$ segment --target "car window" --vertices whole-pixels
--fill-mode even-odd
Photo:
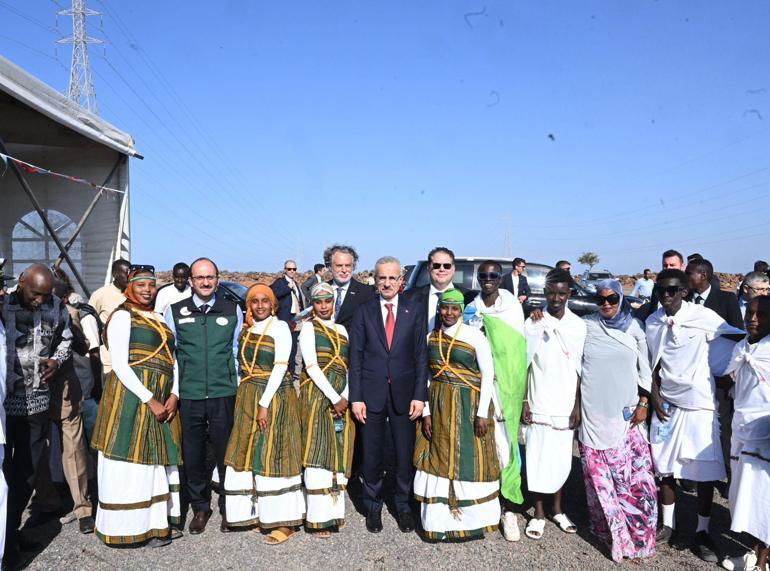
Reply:
[[[599,280],[610,279],[612,278],[611,274],[607,273],[589,273],[588,275],[588,279],[591,280]]]
[[[527,268],[526,275],[528,283],[532,292],[536,294],[544,294],[544,285],[545,279],[548,269],[531,266]]]

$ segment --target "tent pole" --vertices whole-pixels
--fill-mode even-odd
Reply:
[[[78,236],[94,209],[97,203],[104,192],[103,188],[100,188],[85,211],[69,239],[64,245],[64,249],[68,251]],[[121,154],[104,181],[101,186],[106,186],[117,170],[124,162],[126,156]],[[59,268],[64,258],[62,254],[60,254],[54,264],[55,268]]]
[[[9,160],[10,166],[18,180],[20,184],[30,200],[33,206],[39,215],[44,225],[69,265],[74,276],[83,290],[86,297],[90,297],[90,293],[83,279],[71,259],[68,253],[46,216],[40,204],[33,193],[29,185],[25,179],[14,161]],[[8,155],[7,149],[2,138],[0,136],[0,152]]]

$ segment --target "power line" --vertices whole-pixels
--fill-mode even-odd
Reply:
[[[0,0],[0,5],[17,16],[38,27],[50,33],[58,35],[58,31],[53,27],[44,23],[40,20],[34,18],[26,14],[4,1]]]

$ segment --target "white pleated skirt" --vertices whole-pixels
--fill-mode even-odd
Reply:
[[[564,486],[572,468],[574,431],[569,429],[569,417],[561,417],[542,415],[532,413],[533,424],[524,427],[525,452],[527,481],[528,490],[532,492],[550,494],[556,492]]]
[[[501,513],[499,498],[500,480],[489,482],[473,482],[453,480],[433,475],[417,469],[413,485],[414,494],[420,505],[422,526],[428,538],[437,540],[448,539],[459,539],[482,536],[487,532],[494,531],[499,524]],[[457,503],[455,507],[450,507],[450,503]]]
[[[99,501],[96,517],[96,535],[107,545],[125,545],[139,543],[155,538],[167,538],[170,534],[170,523],[181,523],[179,474],[177,466],[167,466],[138,464],[106,458],[99,450],[97,466]]]
[[[231,527],[245,527],[258,526],[263,529],[300,526],[305,518],[305,499],[302,487],[302,479],[300,475],[292,477],[268,477],[257,475],[250,471],[238,471],[227,465],[225,475],[224,490],[226,501],[227,524]]]
[[[348,480],[343,473],[330,471],[320,468],[306,467],[304,473],[304,481],[307,505],[306,526],[310,529],[316,529],[320,530],[343,526],[345,522],[345,491]]]
[[[770,544],[770,444],[761,447],[751,446],[745,446],[733,436],[731,455],[731,483],[729,495],[729,505],[732,518],[731,525],[731,531],[748,533],[765,544]]]
[[[726,472],[721,445],[718,417],[716,411],[706,410],[689,410],[676,407],[672,407],[668,420],[663,424],[654,413],[650,427],[650,437],[653,463],[657,475],[687,479],[698,482],[720,481],[726,477]],[[657,435],[660,425],[669,425],[669,434],[664,439]]]

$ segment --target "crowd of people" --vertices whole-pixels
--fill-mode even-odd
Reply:
[[[439,246],[428,253],[429,284],[404,291],[400,260],[387,255],[376,261],[373,286],[353,279],[359,254],[350,246],[332,245],[304,284],[297,281],[297,264],[289,259],[273,284],[252,284],[242,305],[219,292],[218,265],[206,257],[173,266],[172,283],[159,289],[154,267],[117,260],[112,267],[112,282],[83,301],[63,271],[32,263],[20,276],[14,288],[1,294],[0,379],[3,475],[0,491],[6,565],[13,566],[34,543],[20,532],[24,511],[30,507],[28,527],[61,510],[49,468],[51,429],[58,430],[64,476],[75,507],[68,518],[109,546],[138,545],[161,547],[184,534],[203,534],[212,514],[212,488],[217,490],[222,533],[252,527],[264,533],[267,545],[283,544],[302,529],[323,540],[344,527],[347,491],[361,496],[368,532],[381,532],[386,450],[392,449],[396,524],[404,534],[419,530],[429,542],[482,538],[499,527],[507,541],[518,541],[525,500],[533,504],[523,535],[536,542],[552,530],[574,535],[578,527],[562,506],[562,490],[572,470],[573,444],[577,435],[591,532],[606,544],[612,560],[648,558],[677,535],[676,504],[680,486],[697,493],[697,524],[693,548],[700,559],[732,569],[768,569],[770,522],[770,309],[767,263],[758,262],[735,293],[722,291],[709,260],[666,250],[656,277],[647,268],[632,291],[647,302],[632,308],[619,281],[605,280],[596,285],[597,313],[579,317],[568,307],[573,283],[570,263],[561,259],[544,279],[545,307],[530,307],[525,259],[515,258],[510,271],[492,259],[477,267],[478,292],[456,286],[453,251]],[[715,484],[726,481],[733,531],[749,534],[756,547],[740,557],[724,558],[711,538],[710,523]],[[96,476],[98,499],[89,493],[89,471]]]

